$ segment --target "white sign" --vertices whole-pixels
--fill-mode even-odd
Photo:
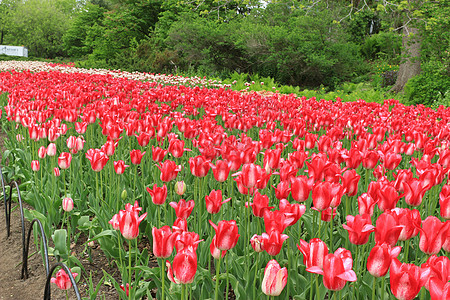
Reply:
[[[28,49],[22,46],[14,46],[0,45],[0,54],[3,54],[13,56],[19,56],[28,57]]]

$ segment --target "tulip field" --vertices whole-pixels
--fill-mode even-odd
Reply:
[[[51,255],[71,267],[77,280],[87,276],[79,260],[70,251],[85,236],[85,252],[96,244],[119,271],[115,274],[104,273],[104,277],[116,290],[118,299],[413,299],[450,299],[450,182],[450,109],[441,106],[436,110],[423,106],[406,106],[393,99],[387,99],[381,104],[363,101],[347,102],[343,99],[324,100],[271,93],[264,94],[235,91],[217,81],[176,76],[79,69],[71,65],[12,63],[0,72],[1,129],[7,134],[1,165],[6,179],[20,181],[24,200],[35,209],[26,212],[27,218],[40,220],[49,239]],[[52,281],[61,289],[70,288],[63,270]]]

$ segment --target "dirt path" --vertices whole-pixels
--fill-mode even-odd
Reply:
[[[28,262],[29,270],[29,278],[25,280],[20,279],[22,264],[22,241],[19,209],[17,209],[12,213],[11,222],[11,234],[9,238],[7,236],[5,212],[5,207],[2,199],[0,206],[0,299],[28,300],[43,299],[46,276],[45,275],[45,268],[41,256],[37,254],[30,258]],[[52,290],[52,299],[65,299],[65,294],[53,287]],[[30,247],[30,253],[34,253],[35,247],[31,240]]]

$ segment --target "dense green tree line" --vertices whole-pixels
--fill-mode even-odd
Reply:
[[[274,78],[278,83],[308,87],[326,86],[334,88],[344,81],[360,81],[369,79],[367,74],[374,71],[373,62],[382,62],[388,65],[400,65],[395,90],[401,91],[410,78],[414,77],[405,88],[412,102],[423,102],[416,99],[424,96],[424,90],[431,91],[424,102],[429,102],[438,94],[444,95],[449,86],[450,5],[448,0],[431,1],[421,0],[364,1],[290,0],[265,1],[243,0],[93,0],[86,2],[74,0],[3,0],[0,5],[2,44],[25,45],[33,56],[50,58],[69,57],[87,67],[101,67],[152,72],[180,73],[186,72],[225,77],[234,72],[254,74]],[[395,74],[384,74],[387,79],[384,85],[392,85],[395,81]]]

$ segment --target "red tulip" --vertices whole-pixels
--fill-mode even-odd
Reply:
[[[139,216],[137,211],[130,211],[124,210],[126,211],[120,211],[119,214],[119,228],[124,238],[130,240],[136,238],[139,234],[139,225],[142,220],[147,216],[147,213],[145,213],[140,216]]]
[[[398,166],[401,161],[402,157],[400,154],[392,152],[387,152],[384,156],[383,160],[383,164],[386,169],[390,170],[394,170]]]
[[[269,296],[279,296],[287,283],[288,278],[288,272],[286,268],[281,268],[276,260],[270,260],[266,266],[262,283],[262,289],[263,293]]]
[[[295,217],[292,215],[288,215],[281,211],[277,210],[278,211],[273,211],[265,210],[264,213],[264,220],[265,230],[266,232],[270,232],[274,230],[279,231],[277,232],[282,233],[289,224],[292,223]]]
[[[432,216],[428,216],[425,220],[422,221],[422,227],[417,227],[420,233],[420,237],[419,246],[420,250],[426,254],[430,255],[437,254],[441,249],[446,239],[447,233],[450,227],[450,221],[445,222],[441,222],[437,217]]]
[[[283,212],[288,219],[292,219],[292,221],[287,226],[291,226],[295,224],[305,212],[306,210],[306,206],[297,203],[291,204],[285,199],[281,199],[279,207],[281,212]]]
[[[69,275],[63,270],[65,269],[61,269],[56,273],[56,277],[52,277],[50,281],[51,283],[55,283],[61,290],[67,290],[71,288],[72,286]],[[73,278],[74,278],[79,275],[76,273],[72,273]]]
[[[156,147],[152,146],[152,157],[153,161],[160,162],[162,162],[164,158],[168,151],[163,149],[159,147]]]
[[[53,170],[53,173],[55,177],[59,177],[60,175],[60,169],[57,167],[56,166]]]
[[[210,219],[209,222],[214,229],[216,234],[216,241],[215,246],[220,250],[229,250],[233,248],[237,243],[239,236],[238,232],[238,228],[235,220],[226,221],[224,220],[220,221],[216,226]]]
[[[72,155],[71,154],[66,152],[62,152],[58,159],[58,164],[61,169],[67,169],[71,166],[70,165],[72,159]]]
[[[186,219],[182,218],[177,218],[174,222],[172,228],[173,231],[178,233],[181,234],[186,231],[188,231],[187,224],[187,223]]]
[[[409,169],[406,169],[402,170],[398,170],[397,173],[393,173],[393,175],[395,178],[394,186],[398,192],[404,192],[404,188],[403,186],[405,182],[411,182],[409,181],[413,180],[413,174],[411,170]]]
[[[260,173],[257,167],[257,165],[250,163],[252,164],[246,164],[242,167],[242,171],[237,173],[233,174],[234,176],[239,175],[238,179],[239,178],[241,179],[241,183],[247,188],[251,188],[255,187],[257,183],[260,178]]]
[[[186,151],[192,151],[189,149],[184,148],[185,141],[183,140],[174,139],[170,141],[168,150],[174,157],[179,158],[183,156],[185,150]]]
[[[198,244],[204,240],[199,240],[199,235],[197,234],[198,233],[185,231],[178,235],[178,236],[175,242],[175,246],[177,253],[179,253],[185,251],[191,251],[196,252],[198,247]]]
[[[380,188],[378,191],[378,200],[377,204],[382,211],[393,209],[395,207],[396,207],[398,201],[401,197],[401,195],[399,196],[396,190],[393,186],[388,183],[382,183]]]
[[[371,216],[373,215],[373,211],[376,203],[377,203],[369,194],[365,193],[362,194],[362,195],[358,197],[357,202],[358,200],[358,206],[359,214],[363,215],[364,214],[368,214]]]
[[[430,278],[436,278],[443,282],[448,282],[450,279],[450,259],[445,256],[439,256],[433,255],[428,258],[426,263],[422,264],[421,267],[423,269],[430,268],[430,273],[428,279],[425,284],[426,289],[430,291]]]
[[[396,219],[390,211],[386,211],[379,216],[376,222],[375,237],[375,243],[386,243],[393,247],[397,242],[401,232],[404,226],[402,225],[398,225]]]
[[[266,210],[270,210],[275,207],[270,207],[268,206],[269,202],[269,199],[267,195],[263,195],[258,192],[256,192],[253,198],[253,203],[249,203],[247,202],[245,203],[245,207],[251,206],[254,215],[258,217],[264,217],[264,213]]]
[[[430,288],[429,287],[430,292],[431,300],[446,300],[450,299],[450,282],[443,281],[433,276],[430,280],[429,284]]]
[[[265,233],[262,233],[261,242],[261,248],[269,254],[269,255],[274,256],[278,255],[282,247],[284,241],[288,238],[290,237],[285,234],[282,234],[276,230],[272,230],[269,234]]]
[[[267,167],[271,169],[271,170],[276,169],[278,169],[280,166],[281,150],[277,149],[271,150],[273,149],[269,149],[265,151],[264,156],[263,165],[265,168]]]
[[[221,255],[222,259],[225,255],[227,251],[228,250],[222,250],[224,251],[219,250],[215,245],[216,245],[216,236],[214,236],[211,242],[210,247],[210,252],[214,259],[219,259]]]
[[[369,254],[367,261],[367,269],[372,276],[377,277],[382,277],[386,275],[390,267],[392,259],[397,257],[401,251],[401,247],[399,246],[392,248],[386,243],[377,243],[372,249]]]
[[[126,289],[124,285],[120,285],[120,288],[125,292],[127,297],[129,296],[129,293],[130,287],[129,283],[126,283]]]
[[[195,157],[191,157],[189,158],[189,162],[191,173],[195,176],[200,178],[206,176],[210,168],[210,163],[202,156],[197,156]]]
[[[160,165],[156,165],[161,172],[160,179],[164,182],[168,182],[176,178],[179,171],[181,171],[181,166],[177,166],[175,162],[170,160],[167,160],[163,162],[165,163],[160,163]]]
[[[315,148],[315,146],[317,142],[317,137],[319,136],[309,133],[310,132],[306,132],[305,137],[305,146],[307,149],[311,149]]]
[[[187,201],[183,199],[179,199],[181,200],[177,203],[175,202],[170,202],[169,205],[175,209],[175,211],[177,218],[182,218],[187,219],[190,215],[195,205],[195,204],[194,200],[190,200],[186,202]]]
[[[403,185],[405,201],[408,205],[415,206],[419,206],[422,202],[423,197],[425,193],[427,190],[422,184],[422,182],[418,179],[414,178],[409,181],[403,183]]]
[[[450,220],[450,185],[444,185],[439,195],[440,214],[442,218],[447,219],[445,220]]]
[[[323,270],[320,268],[315,266],[305,269],[309,272],[323,275],[323,282],[325,287],[330,290],[335,291],[341,290],[345,285],[346,282],[349,281],[353,282],[357,280],[356,273],[352,270],[353,260],[350,251],[343,248],[339,248],[333,253],[327,254],[324,259],[323,266]]]
[[[140,152],[142,151],[138,149],[138,150],[135,149],[130,151],[130,157],[132,164],[133,164],[137,165],[141,163],[142,158],[145,154],[147,152]]]
[[[102,151],[98,149],[90,149],[85,153],[86,158],[90,161],[92,170],[96,172],[103,170],[104,166],[105,166],[109,159],[109,157]]]
[[[168,269],[168,276],[171,281],[178,284],[185,284],[192,283],[194,279],[197,269],[197,256],[194,252],[186,250],[176,254],[173,261],[173,270],[169,261],[166,261],[166,265]]]
[[[75,129],[78,134],[84,134],[86,131],[88,123],[86,122],[76,122],[75,125]]]
[[[348,195],[350,197],[352,197],[356,195],[358,191],[358,183],[361,177],[354,169],[350,169],[350,170],[345,171],[341,178],[342,178],[342,185],[344,189],[344,193]]]
[[[296,152],[289,153],[288,156],[288,162],[289,162],[295,167],[298,169],[302,169],[305,161],[308,156],[308,152],[298,151],[294,151]]]
[[[363,215],[355,215],[357,216],[348,215],[346,216],[347,224],[341,225],[348,231],[349,235],[349,241],[353,244],[358,245],[362,245],[367,243],[371,232],[375,231],[375,228],[372,224],[371,220],[370,215],[367,214]]]
[[[275,195],[277,199],[281,200],[282,199],[287,199],[291,190],[289,187],[289,182],[285,181],[283,181],[279,183],[276,188],[274,186],[275,191]]]
[[[227,179],[229,175],[229,173],[231,169],[231,162],[226,161],[222,160],[217,160],[216,163],[216,165],[211,164],[211,166],[213,173],[215,179],[219,182],[225,182]]]
[[[365,169],[374,169],[377,164],[379,159],[379,155],[376,151],[372,150],[369,150],[364,152],[363,157],[362,164]]]
[[[166,225],[159,229],[155,227],[152,228],[153,244],[153,253],[155,257],[160,258],[167,258],[172,254],[176,238],[178,237],[178,233],[172,231],[170,227]]]
[[[401,241],[405,241],[411,238],[416,236],[419,232],[418,227],[420,227],[422,220],[419,211],[415,209],[413,210],[408,209],[404,208],[394,208],[391,212],[395,219],[396,219],[397,225],[402,225],[404,226],[400,234],[399,239]]]
[[[141,147],[144,147],[148,145],[150,141],[150,138],[153,136],[154,132],[151,134],[150,134],[146,132],[142,132],[139,136],[137,135],[135,135],[137,139],[138,143]]]
[[[216,214],[220,211],[222,204],[223,204],[231,200],[231,198],[229,198],[225,199],[222,203],[223,196],[222,198],[222,191],[220,190],[212,190],[209,195],[205,195],[206,207],[208,213],[212,214]]]
[[[310,208],[321,213],[321,220],[325,222],[329,222],[336,217],[337,213],[337,208],[332,208],[330,207],[322,211],[320,211],[314,207]]]
[[[298,249],[303,255],[303,264],[308,268],[315,266],[321,269],[323,268],[323,262],[324,258],[329,252],[327,245],[323,241],[318,238],[313,238],[315,239],[311,239],[309,243],[301,239],[300,240],[300,245],[297,245]]]
[[[309,179],[305,176],[301,176],[303,175],[291,179],[291,194],[294,200],[301,202],[303,202],[307,200],[311,191],[313,184],[313,178]]]
[[[357,169],[362,162],[363,158],[363,153],[357,149],[352,147],[347,155],[345,157],[344,156],[347,167],[353,169]]]
[[[411,300],[415,298],[419,292],[421,288],[425,283],[429,270],[424,270],[415,265],[411,264],[401,263],[397,258],[393,258],[391,263],[390,270],[390,285],[391,291],[397,299],[407,300]]]
[[[314,186],[312,192],[313,204],[315,208],[316,208],[320,211],[324,210],[330,207],[331,202],[333,199],[334,195],[332,192],[332,184],[329,182],[317,182]]]
[[[313,178],[314,182],[320,181],[324,179],[324,170],[331,164],[326,158],[319,156],[314,156],[311,160],[311,162],[306,162],[306,164],[308,168],[308,172],[309,178]]]
[[[167,187],[164,183],[163,186],[164,187],[158,187],[155,183],[153,186],[153,190],[148,187],[146,188],[147,192],[151,195],[152,199],[152,202],[157,205],[161,205],[165,203],[167,196]]]
[[[123,160],[118,160],[120,161],[114,161],[113,163],[116,174],[123,174],[126,168],[130,166],[125,164]]]
[[[114,155],[116,148],[118,144],[118,142],[114,142],[113,140],[107,140],[103,146],[102,145],[101,149],[107,156],[111,156]]]

